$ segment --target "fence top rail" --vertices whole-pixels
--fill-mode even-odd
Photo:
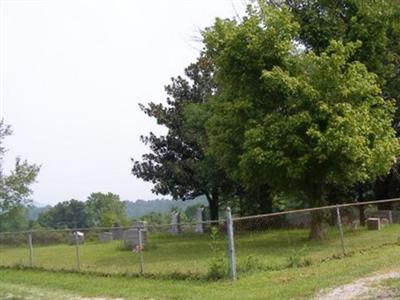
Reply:
[[[258,218],[269,217],[314,211],[347,207],[357,206],[361,206],[373,204],[387,203],[392,202],[400,202],[400,198],[391,198],[393,199],[373,200],[375,201],[358,202],[339,204],[326,206],[301,209],[293,210],[271,213],[248,216],[240,217],[236,217],[232,218],[232,221],[236,221],[254,219]],[[42,232],[68,232],[72,233],[76,231],[108,231],[121,229],[123,230],[140,228],[143,225],[130,225],[132,226],[109,227],[100,227],[78,228],[52,229],[42,229],[19,231],[0,232],[0,235],[11,234],[26,234]],[[211,220],[199,222],[174,223],[164,224],[144,224],[148,228],[164,228],[174,226],[194,226],[198,224],[218,224],[226,222],[226,218],[215,220]]]
[[[400,198],[394,198],[390,199],[378,200],[373,201],[359,202],[348,203],[332,205],[327,206],[317,207],[302,209],[292,210],[279,212],[263,214],[250,216],[239,217],[233,218],[233,221],[236,221],[252,219],[264,217],[270,217],[284,215],[299,213],[315,211],[329,209],[342,208],[346,207],[359,206],[363,206],[373,204],[387,203],[392,202],[396,202],[400,201]]]
[[[135,229],[140,228],[144,226],[147,228],[165,228],[173,226],[194,226],[198,224],[218,224],[223,223],[227,220],[224,218],[216,220],[211,220],[199,222],[174,223],[162,224],[149,224],[147,223],[143,225],[120,226],[110,227],[96,227],[74,228],[52,229],[45,228],[41,229],[36,229],[20,231],[16,231],[0,232],[0,235],[11,234],[27,234],[45,232],[68,232],[72,233],[76,231],[109,231],[121,229],[122,230]]]

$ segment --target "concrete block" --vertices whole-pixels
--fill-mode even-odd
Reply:
[[[367,221],[367,226],[368,230],[380,230],[381,226],[381,223],[379,218],[368,218]]]

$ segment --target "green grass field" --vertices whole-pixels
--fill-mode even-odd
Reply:
[[[277,271],[263,271],[244,275],[238,281],[233,283],[226,280],[214,281],[135,278],[116,276],[108,277],[89,275],[30,270],[0,269],[0,296],[13,294],[14,298],[8,299],[41,299],[45,300],[56,299],[75,299],[74,296],[79,295],[83,297],[97,297],[133,299],[278,299],[309,299],[322,289],[333,287],[350,282],[357,278],[365,276],[377,271],[382,272],[400,269],[400,246],[392,245],[356,254],[346,258],[327,261],[323,263],[300,268],[293,268]],[[34,297],[39,293],[40,297]]]
[[[278,270],[306,261],[313,264],[317,264],[324,260],[341,254],[341,245],[336,228],[331,228],[327,239],[321,242],[308,241],[308,230],[274,230],[259,232],[243,232],[236,235],[235,240],[239,275],[244,272],[255,269],[259,271]],[[212,251],[210,235],[183,234],[178,236],[165,234],[150,234],[147,248],[144,252],[144,265],[145,273],[166,275],[176,273],[200,276],[206,275],[209,269],[210,262],[213,257],[226,258],[226,240],[224,236],[220,236],[215,244],[219,251]],[[110,243],[88,242],[80,246],[81,271],[109,273],[137,273],[139,269],[139,254],[125,250],[121,250],[121,244],[118,240]],[[394,244],[398,241],[400,233],[400,225],[392,225],[379,231],[369,231],[362,229],[353,232],[345,231],[345,238],[346,249],[350,253],[367,250],[385,244]],[[76,268],[76,251],[75,246],[64,244],[49,246],[33,246],[34,266],[56,271],[60,269],[72,270]],[[0,251],[0,266],[29,265],[29,253],[27,247],[13,247],[1,246]]]
[[[13,299],[77,299],[81,296],[134,299],[293,299],[310,297],[322,289],[336,286],[377,271],[400,270],[400,247],[398,243],[400,232],[400,225],[391,225],[379,231],[368,231],[364,229],[345,232],[346,248],[350,255],[340,259],[341,247],[336,228],[329,229],[328,238],[322,242],[308,241],[306,230],[273,230],[261,232],[244,232],[237,234],[235,239],[238,262],[239,281],[233,283],[228,280],[206,280],[206,275],[213,257],[225,257],[226,239],[220,235],[215,244],[219,251],[211,251],[212,242],[209,234],[200,235],[186,234],[175,236],[164,234],[150,234],[148,246],[144,253],[145,273],[167,275],[158,277],[133,277],[128,275],[137,273],[139,269],[139,254],[121,250],[119,242],[104,243],[88,242],[80,247],[82,271],[90,271],[90,274],[58,272],[31,269],[17,270],[14,266],[28,265],[28,248],[0,246],[0,264],[9,268],[0,268],[0,298]],[[68,269],[73,271],[76,267],[75,246],[63,245],[34,247],[34,266],[52,270]],[[175,272],[186,275],[194,274],[197,276],[171,276]],[[311,262],[302,267],[298,267],[303,259]],[[104,277],[104,273],[115,273],[110,277]]]

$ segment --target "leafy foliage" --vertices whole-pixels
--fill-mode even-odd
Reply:
[[[226,259],[221,250],[220,244],[219,242],[220,238],[219,229],[216,227],[211,227],[210,239],[211,239],[209,246],[211,250],[212,256],[209,263],[207,275],[207,278],[214,280],[221,279],[226,277],[228,273],[227,263]]]
[[[124,203],[120,201],[120,197],[118,195],[110,193],[105,194],[100,192],[96,193],[92,193],[88,198],[85,204],[88,213],[90,217],[89,223],[95,226],[106,227],[111,227],[112,225],[116,225],[120,226],[126,224],[127,220],[127,217]]]
[[[186,78],[180,77],[172,78],[172,83],[165,88],[168,95],[167,106],[151,102],[147,107],[142,105],[142,109],[148,116],[156,118],[158,124],[165,126],[169,132],[164,136],[156,136],[153,132],[141,140],[150,147],[152,153],[144,154],[141,161],[134,161],[132,172],[137,177],[154,184],[153,192],[165,195],[170,194],[175,199],[190,200],[200,195],[205,195],[209,202],[211,218],[218,219],[218,208],[220,192],[228,183],[223,169],[216,164],[214,159],[206,154],[207,140],[205,133],[204,123],[208,116],[202,106],[194,105],[206,103],[208,99],[216,91],[213,79],[213,66],[206,56],[201,56],[196,63],[190,65],[185,71]]]
[[[365,65],[369,71],[378,75],[378,81],[382,87],[385,98],[400,100],[400,89],[399,85],[400,73],[398,66],[400,62],[400,8],[397,1],[389,0],[344,0],[336,1],[314,0],[309,1],[299,0],[285,0],[285,4],[289,7],[294,16],[296,21],[300,24],[299,39],[304,44],[318,54],[324,52],[332,40],[342,41],[344,43],[360,41],[362,45],[355,50],[351,58],[352,61],[359,61]]]
[[[30,204],[32,200],[30,198],[32,191],[30,187],[35,181],[39,170],[39,166],[33,164],[29,164],[26,160],[21,160],[21,158],[17,158],[15,162],[14,169],[7,175],[4,174],[2,168],[2,161],[6,150],[4,146],[4,138],[12,134],[11,128],[2,121],[0,121],[0,231],[8,231],[26,228],[28,222],[24,206]]]
[[[399,143],[391,126],[395,109],[394,103],[383,99],[377,76],[369,71],[365,65],[351,59],[361,46],[361,42],[344,44],[333,40],[326,50],[318,53],[298,47],[294,42],[298,37],[299,28],[286,7],[276,8],[261,5],[259,9],[249,9],[248,14],[241,22],[229,20],[218,20],[203,33],[207,52],[215,64],[215,78],[220,92],[212,98],[212,115],[208,123],[210,150],[232,177],[243,181],[249,190],[269,185],[278,191],[303,193],[308,206],[322,205],[328,190],[337,186],[346,187],[375,178],[379,175],[387,174],[399,153]],[[321,237],[321,223],[324,218],[316,213],[312,222],[312,237]]]
[[[86,228],[91,226],[90,219],[90,215],[87,210],[84,202],[73,199],[69,201],[65,201],[59,203],[52,208],[45,212],[40,215],[38,221],[41,226],[51,228]]]
[[[376,74],[378,82],[382,90],[382,95],[384,99],[396,101],[396,106],[400,107],[400,7],[397,0],[344,0],[336,1],[314,0],[309,1],[299,0],[286,0],[277,2],[265,1],[269,4],[283,5],[289,8],[295,19],[300,25],[298,41],[309,49],[319,54],[326,50],[332,39],[345,43],[361,41],[361,46],[357,48],[349,59],[351,61],[359,61],[367,67],[368,71]],[[344,194],[349,198],[357,197],[358,201],[363,201],[368,198],[373,199],[397,198],[400,194],[398,187],[400,182],[399,171],[399,166],[397,162],[392,168],[391,172],[386,176],[381,176],[375,181],[364,184],[358,183],[355,188],[345,190],[338,188],[333,196],[337,197],[337,193]],[[394,123],[394,127],[399,135],[399,110],[397,110]],[[381,209],[390,209],[391,203],[380,205]]]

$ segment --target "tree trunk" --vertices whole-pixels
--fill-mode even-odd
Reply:
[[[244,216],[243,200],[241,195],[240,197],[239,195],[239,210],[240,216]]]
[[[358,205],[359,213],[359,221],[361,226],[365,226],[366,217],[365,214],[364,205],[360,205],[359,207]]]
[[[320,211],[312,211],[311,214],[311,220],[309,238],[313,240],[322,240],[326,237],[326,233],[323,227],[324,218],[324,214],[322,210],[318,210]]]
[[[386,176],[387,177],[377,179],[374,186],[374,191],[376,200],[382,200],[391,198],[389,193],[390,185],[389,183],[391,174],[390,174]],[[392,202],[389,202],[385,203],[381,203],[377,205],[378,210],[392,210]]]
[[[272,203],[269,191],[268,191],[259,198],[259,206],[260,210],[259,212],[263,214],[271,213],[272,211]]]
[[[267,185],[259,186],[256,192],[256,200],[258,203],[258,213],[264,214],[273,212],[272,211],[272,203],[270,187]]]
[[[359,213],[359,221],[361,226],[365,226],[366,217],[365,214],[364,205],[360,205],[359,207],[358,205]],[[359,184],[358,189],[358,202],[364,202],[365,200],[364,193],[364,189],[362,184]]]
[[[207,194],[208,204],[209,202],[210,215],[210,219],[213,220],[218,220],[219,216],[219,194],[217,190],[213,190],[213,191],[209,197]]]
[[[310,228],[309,238],[313,240],[322,240],[326,237],[326,233],[324,228],[324,224],[325,219],[323,210],[315,210],[310,213],[311,217]],[[311,207],[319,207],[324,203],[325,193],[324,184],[314,184],[310,186],[314,187],[310,192],[309,196],[311,201],[310,200]]]

